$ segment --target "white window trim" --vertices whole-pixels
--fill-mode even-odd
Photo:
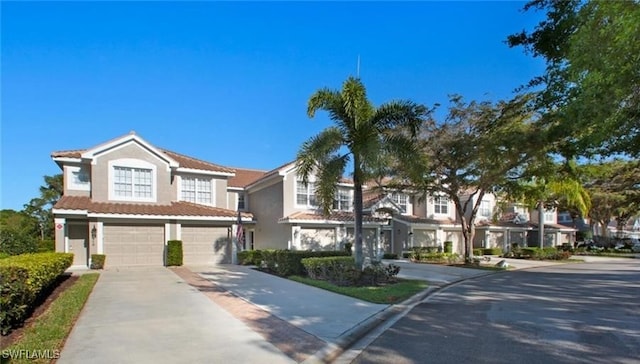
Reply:
[[[137,159],[123,158],[124,159],[111,160],[108,164],[109,172],[108,170],[109,200],[122,201],[149,202],[157,202],[157,166],[146,161]],[[151,170],[151,192],[152,196],[149,198],[144,198],[132,196],[131,197],[117,196],[114,191],[115,167],[126,168],[130,168],[147,169]]]
[[[451,211],[450,204],[450,199],[446,196],[434,196],[433,199],[433,209],[434,215],[445,216],[449,216]],[[436,211],[436,199],[442,199],[442,198],[446,199],[446,204],[447,212],[445,213]],[[442,204],[437,204],[440,206],[445,206]]]
[[[491,204],[489,200],[482,200],[479,207],[478,215],[482,217],[490,218],[492,213]],[[485,204],[486,202],[488,213],[487,215],[483,215],[482,212],[483,212],[482,205]]]
[[[178,176],[178,190],[177,192],[179,201],[182,201],[194,203],[207,206],[211,206],[215,207],[216,195],[216,179],[212,178],[209,176],[195,176],[197,175],[192,176],[188,175],[189,176]],[[182,194],[182,186],[184,178],[196,178],[196,201],[194,202],[184,200]],[[198,202],[197,185],[197,180],[209,180],[211,183],[211,203],[204,203]]]
[[[340,207],[337,209],[332,209],[335,211],[353,211],[354,197],[354,192],[352,189],[348,189],[344,188],[345,189],[342,189],[342,192],[347,192],[348,198],[347,204],[349,205],[346,209],[344,208],[340,208],[341,206],[337,206]],[[338,205],[340,205],[339,199],[339,195],[341,190],[340,188],[338,188],[336,199]]]
[[[248,211],[248,206],[247,195],[244,191],[240,191],[237,193],[236,200],[236,206],[237,210],[244,211]],[[241,210],[239,204],[240,200],[241,195],[242,196],[243,198],[243,206]]]
[[[304,204],[299,204],[298,201],[297,197],[298,193],[298,184],[302,184],[302,181],[296,178],[294,186],[294,194],[293,192],[294,205],[296,208],[307,209],[314,209],[319,207],[316,205]],[[315,185],[316,181],[315,178],[309,178],[308,183],[314,183]],[[307,196],[309,196],[310,192],[307,185],[306,185],[307,189]],[[309,198],[306,199],[309,200]]]

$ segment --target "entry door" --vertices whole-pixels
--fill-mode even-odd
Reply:
[[[80,265],[87,266],[88,262],[88,243],[89,239],[88,232],[88,225],[71,225],[71,223],[68,227],[69,231],[68,238],[69,236],[69,252],[74,254],[74,258],[73,265]]]

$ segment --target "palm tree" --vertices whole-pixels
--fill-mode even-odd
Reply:
[[[337,183],[344,173],[348,163],[352,162],[353,166],[355,233],[354,251],[356,267],[362,268],[363,261],[362,236],[363,183],[369,178],[369,170],[380,159],[376,156],[382,151],[387,151],[400,160],[407,160],[415,150],[414,138],[422,123],[432,111],[421,105],[408,101],[395,101],[383,104],[376,109],[367,98],[366,90],[359,78],[350,77],[344,82],[341,90],[320,89],[311,96],[308,102],[307,114],[312,119],[318,110],[325,110],[334,124],[302,144],[297,156],[297,169],[303,183],[307,183],[311,174],[315,173],[317,177],[316,194],[319,205],[325,215],[329,215],[337,192]]]

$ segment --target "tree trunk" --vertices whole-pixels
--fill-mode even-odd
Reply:
[[[358,157],[354,157],[354,206],[355,220],[354,233],[355,237],[354,246],[354,257],[356,268],[362,270],[363,266],[363,241],[362,237],[363,217],[363,202],[362,183],[360,174],[359,161]]]
[[[539,247],[542,248],[544,247],[544,205],[543,201],[539,201],[538,204],[538,226],[539,224],[538,235]]]

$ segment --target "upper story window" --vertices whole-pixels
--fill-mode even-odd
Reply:
[[[352,209],[352,204],[351,191],[344,189],[339,189],[334,200],[333,207],[334,210],[351,211]]]
[[[306,184],[298,180],[296,183],[296,203],[298,206],[313,207],[317,207],[317,200],[315,194],[315,183],[310,181]]]
[[[67,180],[67,188],[73,190],[77,190],[90,191],[90,175],[88,166],[68,166],[67,169],[67,174],[65,177]]]
[[[109,161],[109,198],[113,200],[132,201],[155,202],[156,198],[156,166],[146,161],[133,159],[121,159]]]
[[[400,208],[402,213],[406,213],[407,211],[408,199],[408,195],[402,193],[396,192],[395,192],[391,194],[391,198]]]
[[[481,201],[478,212],[479,216],[485,217],[487,218],[491,217],[491,210],[489,201],[484,200],[482,201]]]
[[[555,215],[555,211],[553,210],[545,210],[544,213],[544,222],[547,223],[555,223],[556,221]]]
[[[434,200],[434,210],[435,214],[448,214],[448,207],[449,201],[447,197],[443,196],[435,196],[433,202]]]
[[[237,210],[244,210],[246,209],[245,194],[244,192],[239,192],[237,196]]]
[[[213,198],[212,187],[212,181],[210,178],[194,177],[181,177],[181,200],[201,204],[212,205]]]

